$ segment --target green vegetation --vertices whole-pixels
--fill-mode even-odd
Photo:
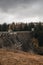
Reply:
[[[7,23],[0,24],[0,31],[6,31],[10,30],[15,31],[31,31],[33,27],[34,29],[35,32],[39,31],[43,31],[43,27],[42,23],[38,22],[40,23],[31,23],[33,22],[26,24],[28,23],[16,23],[15,25],[14,21],[12,24],[5,24]]]

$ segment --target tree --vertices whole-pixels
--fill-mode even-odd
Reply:
[[[29,23],[28,25],[28,29],[30,32],[33,27],[34,29],[34,23]]]
[[[41,23],[42,22],[40,22],[36,24],[34,33],[34,37],[38,39],[39,43],[39,46],[43,46],[43,27]]]
[[[2,31],[7,31],[8,30],[8,26],[5,22],[2,26]]]
[[[24,27],[24,30],[27,31],[28,29],[27,22]]]
[[[0,23],[0,32],[2,27]]]
[[[35,32],[42,31],[43,31],[43,27],[41,22],[40,22],[36,24],[35,28]]]
[[[14,32],[16,29],[14,21],[11,25],[11,28]]]

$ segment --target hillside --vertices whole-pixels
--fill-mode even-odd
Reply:
[[[38,55],[29,53],[24,52],[20,51],[10,51],[12,50],[8,51],[10,50],[0,49],[0,65],[43,65],[43,56]]]

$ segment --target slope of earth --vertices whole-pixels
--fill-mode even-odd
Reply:
[[[32,54],[20,51],[10,51],[12,50],[8,51],[10,50],[0,49],[0,65],[43,65],[43,56],[38,55],[34,54]]]

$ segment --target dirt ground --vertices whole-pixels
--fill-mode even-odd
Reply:
[[[0,65],[43,65],[43,56],[30,53],[28,53],[20,51],[10,51],[12,50],[8,51],[10,50],[0,49]]]

